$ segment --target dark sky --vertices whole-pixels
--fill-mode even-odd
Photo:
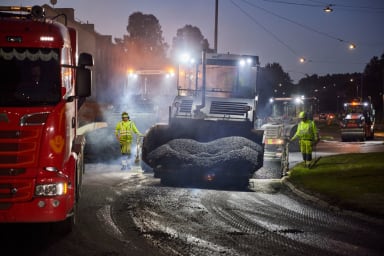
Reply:
[[[305,75],[362,72],[366,64],[375,56],[380,57],[384,52],[384,0],[334,0],[330,2],[311,0],[219,0],[219,11],[218,52],[258,55],[262,66],[275,62],[280,63],[285,71],[296,81]],[[83,0],[57,0],[55,7],[75,8],[75,17],[82,22],[94,23],[96,31],[102,34],[121,38],[125,33],[129,15],[138,11],[156,16],[163,30],[163,37],[170,46],[177,30],[188,24],[198,27],[213,49],[214,45],[214,18],[215,0]],[[34,0],[0,0],[1,5],[20,5],[29,6],[37,4],[50,4],[50,1]],[[326,13],[322,10],[330,4],[334,12]],[[357,47],[352,51],[348,47],[351,42]],[[305,63],[298,62],[301,57],[306,59]]]

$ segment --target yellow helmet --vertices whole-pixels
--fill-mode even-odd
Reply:
[[[306,113],[303,111],[299,113],[299,118],[306,118],[307,114],[306,116]]]

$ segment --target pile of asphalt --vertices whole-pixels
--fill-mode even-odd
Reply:
[[[175,139],[157,148],[148,154],[148,159],[151,166],[160,169],[202,169],[206,170],[213,169],[258,170],[262,165],[262,147],[256,143],[243,137],[232,136],[234,137],[225,137],[209,142],[203,143],[190,139]]]

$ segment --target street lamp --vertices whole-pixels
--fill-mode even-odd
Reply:
[[[323,9],[324,12],[329,13],[333,12],[333,9],[331,8],[332,4],[328,5]]]
[[[356,48],[356,44],[352,43],[351,42],[348,46],[349,49],[352,50]]]

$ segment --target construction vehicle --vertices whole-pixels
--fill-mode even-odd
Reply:
[[[374,139],[375,121],[375,110],[372,103],[369,101],[363,102],[359,99],[354,99],[349,102],[344,103],[344,107],[343,116],[340,122],[341,141],[355,140],[359,140],[364,141],[367,139]]]
[[[122,112],[127,112],[136,125],[139,130],[143,133],[157,122],[167,120],[168,108],[167,106],[177,92],[171,91],[175,86],[175,78],[174,69],[168,66],[163,68],[153,69],[137,69],[129,68],[127,71],[127,80],[123,87],[119,96],[115,100],[114,105],[107,105],[100,107],[100,111],[103,115],[99,114],[96,120],[101,124],[97,127],[93,127],[87,131],[86,136],[87,143],[85,149],[85,158],[86,162],[112,162],[120,160],[120,145],[114,134],[115,126],[121,119]]]
[[[264,178],[281,178],[286,172],[288,167],[284,162],[284,149],[288,139],[292,138],[297,129],[298,119],[298,114],[302,111],[306,111],[309,117],[313,116],[316,100],[316,98],[296,95],[289,97],[271,98],[269,102],[269,108],[270,113],[267,118],[266,123],[262,124],[261,129],[265,132],[263,133],[264,155],[264,164],[263,168],[264,170],[256,174],[257,178],[263,177]],[[299,152],[299,145],[297,140],[289,143],[289,152]]]
[[[213,181],[230,181],[241,184],[248,184],[248,180],[257,169],[250,169],[236,170],[231,168],[215,170],[199,169],[191,166],[192,172],[172,163],[166,163],[161,166],[156,166],[149,157],[150,153],[156,149],[174,139],[187,139],[202,143],[207,143],[222,138],[237,136],[249,139],[259,145],[262,151],[261,141],[262,133],[254,129],[256,121],[255,111],[257,102],[256,91],[256,83],[259,64],[258,56],[211,53],[204,52],[200,61],[196,61],[188,67],[179,67],[178,76],[177,94],[169,108],[168,123],[158,123],[149,129],[143,141],[142,152],[142,161],[154,170],[154,176],[161,179],[162,183],[168,184],[177,183],[180,179],[200,181],[208,180]],[[260,153],[258,161],[262,166],[262,153]]]
[[[146,130],[157,121],[164,116],[159,113],[168,113],[168,108],[161,109],[163,102],[169,102],[175,96],[175,92],[170,90],[174,88],[175,82],[175,70],[171,67],[163,67],[165,68],[153,69],[137,69],[129,68],[128,71],[127,82],[120,98],[116,99],[117,104],[113,106],[113,112],[111,116],[115,114],[119,117],[117,121],[119,121],[122,112],[127,111],[130,115],[138,124],[140,130]],[[116,120],[113,121],[114,125]]]
[[[94,64],[91,54],[81,53],[77,60],[77,31],[46,17],[43,8],[39,6],[28,7],[0,6],[0,177],[0,223],[51,223],[55,231],[66,232],[71,231],[76,221],[77,206],[79,201],[84,167],[83,160],[84,136],[77,133],[78,125],[78,109],[91,92],[91,70],[88,68]]]

